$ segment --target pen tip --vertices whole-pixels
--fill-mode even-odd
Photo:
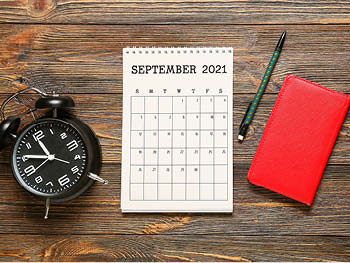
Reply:
[[[277,50],[281,51],[283,46],[286,34],[286,30],[285,32],[284,30],[277,44],[276,49],[279,49]]]

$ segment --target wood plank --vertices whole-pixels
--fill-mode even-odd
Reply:
[[[87,261],[91,262],[104,261],[132,261],[145,262],[162,261],[170,262],[177,261],[199,261],[203,262],[210,261],[244,261],[312,261],[316,262],[327,261],[350,261],[350,243],[349,238],[341,237],[309,237],[305,236],[289,237],[272,237],[210,236],[185,236],[181,235],[171,236],[163,236],[155,235],[149,236],[127,235],[67,236],[69,235],[55,236],[31,235],[0,236],[0,261],[59,261],[78,262]]]
[[[121,139],[122,135],[122,96],[117,94],[112,95],[106,94],[80,94],[82,95],[73,94],[72,96],[76,103],[76,107],[74,113],[91,127],[99,137],[102,149],[104,163],[120,163],[121,159],[122,143]],[[242,145],[236,139],[238,132],[239,124],[248,104],[253,95],[245,94],[234,94],[234,107],[233,111],[234,115],[234,133],[233,158],[235,164],[238,163],[250,164],[254,155],[277,95],[269,94],[264,95],[258,109],[251,126],[249,127],[248,136]],[[349,132],[347,127],[350,127],[350,116],[346,116],[345,120],[328,163],[331,164],[347,164],[350,158]],[[10,148],[0,153],[0,163],[8,163],[9,157]],[[7,116],[15,114],[14,108],[16,104],[11,104]],[[27,124],[32,121],[31,116],[27,116],[23,121],[23,125]],[[5,99],[7,95],[0,95],[0,102]]]
[[[122,96],[118,95],[113,95],[115,96],[98,94],[90,95],[83,94],[81,95],[72,95],[71,97],[75,100],[76,106],[72,113],[85,122],[92,128],[100,140],[103,156],[103,162],[107,163],[116,162],[120,162],[121,158],[121,138],[122,116]],[[6,109],[6,116],[16,115],[22,112],[25,108],[14,103],[10,103]],[[7,149],[0,153],[0,162],[7,163],[9,162],[10,150],[9,146]],[[24,96],[24,101],[29,105],[34,105],[37,96]],[[22,121],[21,126],[25,126],[33,121],[31,115],[27,115]],[[37,117],[44,116],[46,111],[41,111],[35,114]],[[0,95],[0,102],[4,101],[7,95]]]
[[[12,92],[20,85],[21,76],[26,78],[25,84],[51,90],[56,89],[61,92],[76,93],[122,93],[122,48],[128,46],[232,46],[234,50],[234,93],[253,93],[257,88],[269,61],[277,40],[284,29],[288,31],[285,46],[267,89],[267,93],[276,93],[286,75],[291,73],[319,83],[327,87],[344,92],[349,92],[348,51],[350,40],[350,31],[348,25],[321,25],[317,26],[289,25],[271,25],[262,27],[251,25],[206,25],[194,26],[177,25],[102,26],[92,25],[88,26],[70,25],[0,25],[0,80],[1,92]]]
[[[312,207],[308,207],[271,191],[249,184],[245,177],[249,166],[234,164],[234,214],[121,214],[120,207],[120,165],[104,165],[101,175],[110,181],[110,185],[95,184],[87,193],[72,201],[64,204],[54,204],[50,210],[50,217],[47,221],[43,219],[44,203],[23,190],[14,180],[8,165],[0,164],[0,188],[2,192],[0,199],[0,234],[40,234],[44,235],[59,234],[143,234],[176,235],[197,235],[218,234],[243,236],[248,235],[254,236],[317,235],[337,235],[349,237],[350,233],[348,224],[350,212],[350,179],[348,175],[348,166],[329,165],[326,170]]]
[[[214,1],[204,0],[193,0],[181,1],[177,0],[165,1],[129,1],[125,0],[112,2],[105,0],[101,1],[85,0],[56,1],[52,0],[15,0],[13,1],[2,1],[0,12],[0,22],[13,23],[33,23],[106,24],[200,24],[216,23],[227,24],[310,24],[350,23],[348,14],[350,9],[348,1],[337,1],[333,0],[323,1],[282,1],[276,2],[266,1],[240,1],[234,0],[228,1],[218,0]]]
[[[243,143],[239,143],[237,139],[240,124],[250,100],[252,99],[252,95],[244,95],[234,94],[234,132],[233,130],[234,137],[234,147],[233,145],[234,153],[234,163],[243,163],[250,164],[253,158],[257,148],[265,127],[268,120],[275,101],[278,95],[264,94],[253,120],[249,128],[247,136]],[[341,163],[344,164],[348,164],[350,159],[350,146],[348,138],[349,136],[350,118],[349,114],[347,114],[344,121],[330,157],[327,164]]]

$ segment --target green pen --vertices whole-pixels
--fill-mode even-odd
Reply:
[[[285,30],[281,36],[276,47],[272,57],[266,70],[264,76],[258,89],[253,100],[249,105],[241,123],[239,132],[238,139],[241,143],[243,141],[247,132],[249,124],[250,124],[255,113],[257,107],[266,88],[271,76],[273,70],[280,54],[283,46],[286,34]]]

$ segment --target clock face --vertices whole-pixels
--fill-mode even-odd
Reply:
[[[51,195],[58,195],[72,188],[84,174],[87,166],[87,153],[86,146],[79,132],[71,125],[64,121],[53,119],[40,121],[27,127],[19,136],[14,146],[12,159],[14,172],[19,181],[30,191],[36,194]]]

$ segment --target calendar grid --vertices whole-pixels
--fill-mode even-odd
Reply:
[[[228,182],[229,163],[228,148],[229,143],[228,128],[228,96],[224,95],[202,96],[131,96],[130,159],[129,179],[130,189],[130,200],[145,201],[200,201],[204,200],[213,201],[224,201],[228,200],[229,187]],[[137,193],[133,197],[131,193]]]
[[[173,183],[174,185],[173,176],[174,176],[173,169],[173,152],[171,152],[171,160],[172,158],[171,167],[171,200],[173,200]],[[171,114],[172,126],[172,131],[174,127],[174,120],[173,116],[174,108],[173,99],[173,95],[171,98],[172,116]],[[173,149],[173,135],[172,133],[171,140],[171,149]]]
[[[159,200],[159,132],[158,134],[158,144],[157,165],[158,165],[157,168],[157,200]],[[158,99],[158,128],[159,126],[159,113],[160,111],[159,108],[160,110],[159,105],[159,96]]]
[[[215,109],[215,100],[213,96],[213,117],[214,115],[213,124],[213,150],[215,155],[215,148],[214,150],[215,144],[215,112],[216,114]],[[215,158],[213,154],[213,183],[214,181],[213,190],[213,199],[215,199]]]
[[[146,165],[145,160],[145,154],[143,154],[143,192],[142,190],[143,198],[144,200],[145,196],[145,187],[144,189],[145,183],[145,167],[146,169],[145,163]],[[145,142],[146,140],[145,135],[144,133],[143,140],[143,153],[145,153]],[[144,107],[144,112],[146,112],[146,109],[145,98],[143,98],[144,104],[143,103]],[[146,119],[144,116],[143,120],[144,124],[144,128],[145,126]]]
[[[199,199],[201,200],[201,176],[199,176]],[[199,132],[199,149],[201,149],[201,132]],[[199,115],[199,126],[201,129],[201,123],[202,125],[201,121],[202,123],[201,115]],[[202,105],[201,101],[202,101],[200,98],[199,103],[199,110],[201,110]],[[199,151],[199,163],[201,164],[201,151]],[[199,167],[199,175],[201,174],[201,166],[200,164]]]
[[[187,181],[188,183],[187,178],[187,169],[186,167],[185,172],[185,200],[187,200]],[[187,103],[187,99],[185,99],[185,113],[186,111],[185,116],[186,116],[185,119],[186,119],[185,124],[185,131],[187,131]],[[186,151],[185,152],[185,157],[186,163],[187,165],[187,132],[185,134],[185,147]]]

